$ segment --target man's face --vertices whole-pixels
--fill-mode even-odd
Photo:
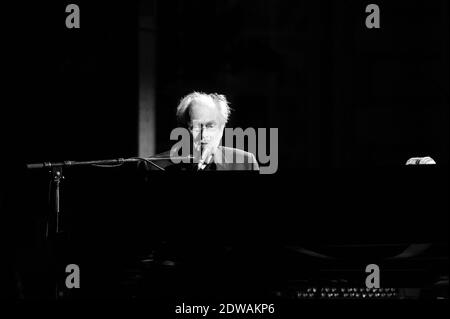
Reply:
[[[189,116],[190,120],[188,124],[188,127],[193,137],[194,143],[194,148],[195,152],[201,152],[200,154],[207,152],[214,152],[219,145],[222,137],[223,136],[224,124],[219,111],[213,101],[206,99],[203,99],[192,102],[189,111]]]

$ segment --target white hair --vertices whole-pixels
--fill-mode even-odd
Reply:
[[[189,112],[188,111],[193,102],[201,99],[205,100],[206,99],[211,101],[217,106],[225,125],[228,121],[231,109],[225,95],[215,93],[209,94],[201,92],[192,92],[181,99],[179,104],[177,108],[177,113],[176,113],[178,121],[181,125],[186,125],[188,121]]]

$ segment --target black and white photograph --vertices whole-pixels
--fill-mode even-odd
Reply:
[[[385,305],[409,309],[418,304],[430,304],[433,310],[448,302],[449,278],[449,75],[449,4],[447,0],[353,1],[199,0],[72,1],[13,1],[3,6],[4,93],[0,109],[1,146],[0,211],[0,298],[2,303],[27,304],[75,305],[91,302],[141,305],[149,317],[202,318],[290,318],[328,306],[348,309],[363,304],[365,311]]]

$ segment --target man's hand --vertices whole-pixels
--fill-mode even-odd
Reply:
[[[430,157],[414,157],[416,158],[412,158],[407,161],[406,165],[433,165],[437,163]]]

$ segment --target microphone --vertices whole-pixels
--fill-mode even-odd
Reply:
[[[155,167],[160,170],[165,171],[165,168],[157,164],[155,164],[159,161],[170,161],[175,164],[184,163],[190,163],[195,158],[191,156],[176,156],[172,154],[168,156],[160,156],[145,158],[133,158],[133,160],[142,160],[154,167]]]
[[[192,156],[173,156],[169,155],[171,156],[164,156],[152,157],[145,158],[143,159],[153,161],[166,160],[177,161],[186,162],[184,161],[188,162],[194,159],[196,159]]]
[[[434,165],[437,163],[430,157],[413,157],[415,158],[410,158],[406,163],[406,165]]]
[[[200,160],[198,164],[197,170],[202,170],[208,165],[212,158],[213,154],[212,153],[208,155],[207,158],[203,159]]]
[[[154,157],[149,157],[145,158],[141,157],[123,158],[111,159],[105,160],[83,161],[72,161],[54,162],[50,162],[36,163],[26,164],[27,169],[34,169],[55,168],[60,167],[83,166],[113,167],[119,166],[125,163],[135,162],[139,162],[143,161],[148,163],[153,166],[161,170],[164,170],[164,168],[152,162],[165,161],[169,160],[183,162],[189,162],[194,158],[191,156],[156,156]]]
[[[197,166],[197,171],[200,171],[204,169],[209,163],[211,159],[213,154],[213,150],[211,146],[209,145],[203,146],[205,145],[201,144],[200,148],[200,159]]]

